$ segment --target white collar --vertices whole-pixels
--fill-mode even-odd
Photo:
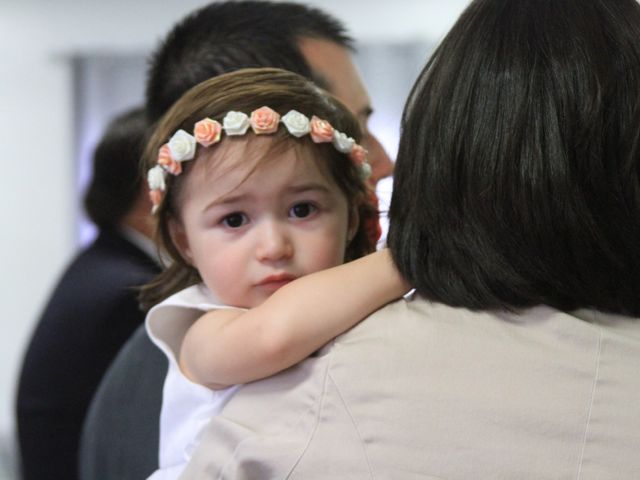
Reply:
[[[118,226],[119,232],[129,241],[137,247],[157,263],[161,265],[161,262],[157,248],[153,241],[150,238],[136,230],[126,225],[122,224]]]

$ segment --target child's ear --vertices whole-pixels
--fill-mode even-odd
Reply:
[[[360,217],[358,209],[355,205],[350,209],[349,216],[349,223],[347,233],[347,246],[351,242],[357,233],[360,222]]]
[[[174,218],[168,219],[168,227],[172,242],[183,258],[188,264],[192,264],[193,260],[192,253],[189,244],[188,238],[184,227],[180,221]]]

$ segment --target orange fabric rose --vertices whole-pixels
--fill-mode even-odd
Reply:
[[[179,175],[182,171],[181,163],[174,160],[171,156],[171,152],[168,144],[165,144],[160,147],[158,155],[157,163],[170,173],[174,175]]]
[[[358,166],[362,166],[366,162],[367,158],[367,151],[363,147],[358,144],[354,144],[352,149],[349,155],[351,160]]]
[[[208,147],[220,141],[222,128],[221,124],[215,120],[209,118],[205,118],[194,125],[194,136],[197,142],[204,147]]]
[[[276,132],[277,130],[280,119],[280,115],[269,107],[264,106],[253,111],[250,118],[250,124],[252,129],[255,134],[270,134]]]
[[[310,122],[310,135],[313,142],[318,143],[333,142],[333,128],[329,122],[325,120],[319,118],[313,115]]]

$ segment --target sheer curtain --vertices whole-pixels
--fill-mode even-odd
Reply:
[[[82,197],[92,173],[92,158],[93,152],[110,120],[117,115],[131,108],[141,105],[144,99],[144,80],[146,72],[146,54],[111,55],[106,54],[74,57],[72,61],[74,89],[74,141],[77,203],[76,201],[76,231],[78,243],[83,246],[95,237],[95,227],[88,220],[82,207]]]

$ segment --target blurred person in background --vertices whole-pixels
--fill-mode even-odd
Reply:
[[[28,345],[20,374],[17,396],[17,423],[22,475],[25,480],[62,479],[77,479],[78,450],[82,425],[91,400],[106,370],[122,346],[144,319],[144,314],[139,307],[136,287],[145,283],[159,272],[159,266],[151,239],[150,204],[147,188],[139,175],[139,163],[142,153],[147,126],[145,111],[139,108],[122,114],[112,120],[94,152],[92,177],[84,199],[85,210],[98,229],[97,238],[72,261],[55,287]]]

